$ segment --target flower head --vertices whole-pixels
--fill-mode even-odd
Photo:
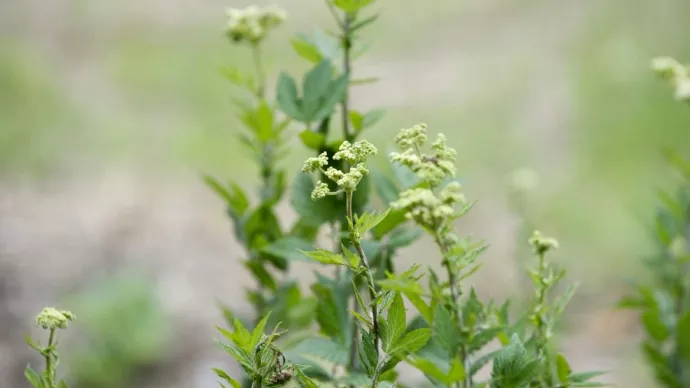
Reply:
[[[316,157],[311,157],[307,159],[304,163],[302,168],[302,172],[312,173],[320,170],[324,166],[328,165],[328,159],[327,154],[328,153],[324,152]]]
[[[432,154],[424,154],[421,150],[422,146],[426,144],[427,138],[425,124],[419,124],[411,128],[401,130],[395,140],[399,147],[403,150],[401,153],[395,152],[390,154],[391,160],[399,163],[407,167],[418,176],[421,180],[429,183],[433,186],[437,186],[441,184],[446,177],[454,177],[456,172],[455,163],[457,157],[457,150],[447,146],[447,140],[444,134],[439,134],[436,140],[431,144]]]
[[[333,160],[344,160],[352,164],[356,164],[365,162],[369,156],[376,155],[378,151],[372,144],[365,140],[361,140],[352,144],[345,140],[340,146],[338,152],[334,153]]]
[[[51,307],[47,307],[42,310],[40,314],[35,318],[36,325],[41,327],[44,329],[63,329],[67,328],[69,321],[72,321],[76,318],[74,314],[68,311],[63,310],[61,311]]]
[[[560,246],[556,239],[548,237],[542,235],[539,231],[535,230],[531,238],[530,237],[529,242],[533,247],[536,254],[542,255],[551,250],[556,249]]]
[[[405,129],[401,129],[399,133],[395,138],[395,141],[400,148],[405,149],[417,146],[420,147],[425,144],[427,140],[426,131],[427,125],[422,123],[416,125],[411,128]]]
[[[253,5],[242,9],[231,8],[226,11],[228,19],[226,26],[226,33],[231,40],[236,43],[245,42],[256,44],[260,42],[267,34],[269,30],[278,26],[286,20],[287,16],[286,12],[282,9],[275,6],[261,8],[257,6]]]
[[[312,201],[313,200],[314,200],[322,198],[326,196],[330,193],[330,190],[327,184],[323,182],[319,181],[318,181],[316,185],[311,194]]]

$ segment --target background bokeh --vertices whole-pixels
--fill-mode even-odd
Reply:
[[[235,138],[239,128],[232,106],[233,87],[219,74],[219,67],[245,62],[247,51],[229,45],[222,33],[225,8],[245,6],[249,1],[118,0],[26,0],[0,2],[0,386],[24,388],[23,367],[37,361],[22,341],[35,315],[45,304],[71,309],[79,319],[65,339],[64,366],[85,387],[217,387],[211,368],[232,364],[212,343],[216,324],[222,324],[221,302],[244,312],[243,288],[252,284],[238,261],[243,253],[235,242],[223,205],[201,180],[201,172],[235,178],[248,187],[256,184],[254,167]],[[385,149],[398,129],[426,121],[431,132],[444,132],[459,152],[460,174],[470,197],[479,203],[459,227],[463,233],[471,232],[491,243],[483,270],[472,280],[484,296],[504,296],[519,293],[525,282],[515,253],[522,242],[516,232],[521,221],[513,209],[508,182],[512,170],[528,166],[540,175],[539,185],[521,203],[528,222],[560,240],[562,248],[554,258],[569,269],[569,281],[581,283],[561,332],[563,344],[575,367],[611,371],[604,380],[630,388],[653,386],[639,357],[637,317],[611,308],[631,277],[645,277],[638,260],[649,248],[646,225],[651,219],[655,188],[671,181],[659,152],[666,144],[682,150],[690,142],[690,110],[672,100],[670,89],[648,70],[649,59],[660,54],[689,59],[690,3],[686,0],[490,0],[378,0],[381,21],[363,35],[372,48],[355,66],[356,76],[381,76],[379,83],[358,87],[351,96],[356,108],[384,107],[388,113],[367,137]],[[274,2],[289,11],[290,21],[268,40],[271,75],[282,69],[301,75],[308,67],[286,44],[292,34],[332,25],[326,8],[319,1],[281,0]],[[428,260],[423,242],[404,253],[408,263]],[[288,160],[297,163],[309,153],[298,145]],[[288,204],[281,207],[290,219]]]

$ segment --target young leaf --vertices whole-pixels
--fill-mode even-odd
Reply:
[[[572,370],[567,360],[563,354],[559,353],[556,358],[557,374],[560,382],[565,384],[569,381],[569,377],[572,372]]]
[[[422,328],[411,331],[407,333],[394,344],[389,353],[394,354],[402,353],[409,354],[413,354],[423,347],[427,343],[431,336],[431,330],[427,328]]]
[[[378,362],[378,358],[376,349],[373,340],[371,336],[368,332],[363,331],[361,334],[361,348],[359,352],[360,360],[366,371],[369,375],[372,375]]]
[[[44,385],[41,376],[35,371],[28,366],[25,369],[25,378],[31,383],[33,387],[38,388],[44,388]]]
[[[323,58],[318,48],[313,44],[301,36],[297,36],[297,37],[290,40],[292,46],[294,51],[301,57],[313,63],[319,63]]]
[[[252,349],[256,348],[262,340],[264,335],[265,327],[271,314],[269,312],[257,325],[254,329],[252,333],[251,340],[250,344]]]
[[[319,249],[313,251],[299,251],[312,259],[324,264],[347,265],[342,255],[331,252],[327,250]]]
[[[230,384],[233,388],[241,388],[241,384],[236,380],[231,377],[225,372],[222,370],[216,368],[212,368],[212,370],[216,373],[218,377],[224,380]]]
[[[368,5],[374,2],[374,0],[333,0],[333,4],[337,7],[346,12],[351,13],[355,12]]]
[[[309,148],[313,150],[319,150],[323,147],[325,140],[324,134],[320,133],[307,129],[300,132],[299,137],[304,145]]]
[[[362,235],[379,224],[381,222],[389,215],[390,209],[384,211],[379,213],[365,213],[360,216],[355,215],[355,228],[360,235]]]
[[[328,89],[324,95],[326,99],[323,99],[319,109],[314,114],[312,118],[311,116],[312,121],[320,121],[331,115],[332,112],[335,105],[342,100],[348,85],[348,78],[347,74],[344,74],[330,83]]]
[[[378,19],[379,15],[380,14],[375,14],[373,15],[368,17],[361,20],[357,21],[350,26],[351,32],[354,32],[372,23]]]

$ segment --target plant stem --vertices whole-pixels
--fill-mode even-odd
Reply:
[[[253,380],[251,388],[262,388],[262,385],[261,378],[257,378]]]
[[[341,104],[342,108],[342,123],[344,136],[347,141],[352,141],[354,137],[350,130],[349,119],[349,81],[351,70],[351,48],[352,44],[351,39],[351,33],[350,29],[351,21],[349,14],[345,13],[345,17],[342,26],[342,41],[344,53],[343,54],[343,71],[348,80],[348,85],[345,90]]]
[[[453,301],[453,307],[454,319],[458,327],[463,327],[462,318],[458,307],[459,299],[459,294],[456,282],[456,274],[449,261],[446,257],[444,257],[443,264],[447,272],[451,297]],[[469,372],[471,368],[468,351],[466,343],[462,342],[460,349],[460,356],[463,363],[463,366],[466,372],[466,376],[462,383],[462,388],[471,388],[473,384],[472,377]],[[438,232],[436,232],[434,238],[437,245],[438,245],[444,256],[450,251],[449,247],[444,244]]]
[[[265,94],[265,73],[264,73],[262,61],[260,49],[258,44],[254,44],[252,47],[252,53],[254,64],[257,74],[257,86],[256,95],[259,99],[263,99]]]
[[[50,388],[55,386],[54,378],[55,380],[54,372],[53,367],[54,369],[53,362],[53,347],[55,343],[56,329],[51,327],[50,331],[48,344],[46,348],[45,347],[45,352],[44,356],[46,365],[46,374],[49,385],[50,383]]]
[[[374,339],[374,348],[378,357],[379,332],[377,306],[375,301],[377,297],[375,289],[375,283],[371,272],[371,268],[365,253],[360,245],[359,236],[356,235],[353,224],[353,227],[350,232],[352,242],[361,260],[366,269],[369,293],[371,301],[371,309]],[[353,192],[349,190],[346,194],[346,213],[351,222],[354,224],[354,219],[352,205]]]

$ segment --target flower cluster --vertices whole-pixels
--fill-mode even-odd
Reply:
[[[68,311],[60,311],[56,309],[51,307],[47,307],[42,310],[40,314],[36,318],[36,325],[41,327],[44,329],[63,329],[67,328],[68,322],[72,321],[76,318],[74,314]]]
[[[447,185],[437,194],[430,189],[422,188],[415,188],[402,192],[399,199],[390,204],[392,208],[398,210],[405,210],[407,218],[428,229],[435,230],[444,223],[444,221],[452,219],[456,213],[455,205],[466,205],[467,201],[461,190],[460,184],[456,182],[452,182]]]
[[[228,21],[226,27],[226,33],[233,42],[239,43],[245,41],[252,44],[256,44],[262,40],[267,34],[269,30],[282,24],[285,20],[287,16],[286,12],[282,9],[277,7],[268,7],[262,8],[254,5],[241,9],[232,8],[227,10]]]
[[[538,255],[542,255],[551,250],[556,249],[560,246],[556,239],[544,236],[538,231],[534,231],[532,236],[529,240],[529,244],[533,246],[534,250]]]
[[[333,167],[328,167],[325,171],[324,169],[329,163],[328,157],[326,151],[318,156],[309,158],[305,161],[301,171],[307,173],[321,172],[332,181],[336,183],[340,190],[347,192],[353,192],[363,177],[369,173],[365,163],[367,158],[376,154],[377,150],[372,144],[365,140],[352,144],[345,140],[339,148],[338,152],[333,155],[333,160],[342,160],[347,162],[351,165],[347,172],[339,170]],[[311,195],[312,199],[318,199],[333,194],[326,183],[318,181]]]
[[[421,148],[427,141],[426,128],[426,124],[419,124],[411,128],[401,130],[395,139],[398,146],[402,149],[401,153],[394,152],[390,155],[392,160],[401,164],[407,167],[417,175],[421,180],[429,183],[433,186],[437,186],[441,184],[446,177],[451,177],[455,175],[456,171],[454,164],[457,156],[455,149],[448,147],[446,138],[443,134],[439,134],[431,146],[432,154],[426,154],[422,153]]]
[[[687,67],[683,65],[673,58],[667,57],[660,57],[652,60],[652,69],[663,78],[672,82],[675,89],[675,98],[681,101],[690,102],[690,72]]]

